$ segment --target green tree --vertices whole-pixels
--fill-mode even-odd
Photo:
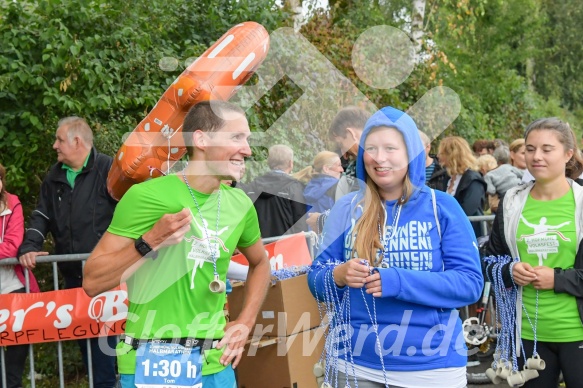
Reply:
[[[188,64],[235,24],[250,20],[258,21],[271,31],[287,18],[275,4],[275,0],[250,0],[234,1],[206,0],[194,2],[137,0],[126,2],[56,0],[20,1],[0,0],[0,7],[5,10],[0,17],[0,39],[3,43],[0,52],[0,147],[3,163],[8,169],[10,189],[23,197],[26,205],[32,206],[40,183],[47,169],[55,161],[51,148],[58,119],[70,115],[77,115],[87,119],[95,132],[97,146],[101,151],[113,155],[121,144],[121,136],[134,128],[153,106],[164,91]],[[175,65],[163,70],[159,66],[161,58],[174,58]]]
[[[575,0],[568,0],[560,2],[554,2],[546,0],[541,0],[541,8],[546,18],[546,25],[540,36],[544,49],[540,51],[535,59],[534,77],[537,90],[546,98],[557,98],[566,107],[576,112],[582,117],[581,110],[583,106],[583,64],[579,57],[583,50],[583,43],[580,38],[581,26],[583,22],[583,3]]]
[[[288,19],[272,0],[204,0],[193,2],[177,0],[132,0],[128,1],[82,0],[0,0],[0,146],[0,162],[8,168],[8,189],[22,198],[26,216],[35,205],[40,184],[47,170],[56,160],[52,146],[58,119],[70,115],[85,117],[94,130],[97,149],[112,156],[120,147],[123,134],[134,129],[173,81],[193,59],[201,54],[233,25],[247,20],[258,21],[271,31]],[[56,343],[35,345],[36,372],[45,376],[36,386],[57,387]],[[65,343],[65,372],[68,386],[83,386],[78,377],[83,374],[76,343]],[[50,266],[38,266],[35,273],[44,290],[52,289]]]
[[[534,63],[537,70],[546,63],[544,59],[551,46],[545,38],[551,25],[548,14],[540,0],[523,0],[519,2],[469,0],[439,2],[432,7],[429,28],[431,37],[447,56],[452,66],[440,66],[439,72],[445,84],[453,88],[460,96],[464,109],[448,133],[456,133],[470,139],[499,137],[511,140],[522,136],[525,126],[537,117],[557,115],[571,121],[575,119],[567,104],[561,106],[559,96],[555,93],[541,91],[540,83],[548,85],[550,74],[545,75],[529,70],[529,64]],[[531,82],[533,75],[537,82]]]

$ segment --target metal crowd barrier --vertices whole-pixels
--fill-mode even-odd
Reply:
[[[88,254],[49,255],[43,256],[39,256],[35,259],[37,264],[52,263],[53,275],[53,290],[59,290],[57,262],[64,262],[82,261],[83,265],[89,256]],[[60,388],[65,388],[63,362],[62,341],[57,341],[59,380],[59,384]],[[31,388],[35,388],[36,383],[35,378],[33,344],[29,345],[29,359],[30,371],[29,375]],[[89,343],[89,339],[87,339],[88,369],[88,378],[90,387],[93,387],[91,347]],[[5,350],[2,346],[0,350],[1,372],[2,386],[6,388],[5,354]],[[12,265],[19,264],[19,261],[15,258],[0,260],[0,265]],[[25,271],[25,287],[26,293],[30,293],[30,283],[28,271]]]
[[[485,215],[481,216],[469,216],[468,218],[470,222],[481,222],[481,226],[482,236],[489,235],[491,229],[491,225],[489,226],[493,221],[495,217],[495,215]]]
[[[53,271],[53,286],[54,290],[59,290],[59,272],[57,266],[57,262],[63,262],[82,261],[83,266],[89,256],[89,252],[85,254],[76,254],[39,256],[35,259],[37,264],[51,263]],[[62,341],[55,341],[57,344],[57,351],[59,378],[59,388],[65,388],[63,361]],[[35,371],[33,345],[29,344],[29,358],[30,371],[29,375],[31,388],[35,388],[36,383],[35,378]],[[317,241],[317,235],[313,232],[305,232],[306,241],[308,245],[308,249],[312,259],[315,257],[315,248]],[[2,386],[7,387],[6,377],[5,347],[0,347],[0,370]],[[87,343],[88,367],[88,377],[89,387],[93,388],[93,380],[91,362],[92,364],[91,347],[89,343],[89,339],[86,339]],[[19,261],[15,258],[0,260],[0,266],[6,266],[19,264]],[[290,236],[285,235],[261,239],[265,244],[274,242]],[[25,271],[25,287],[26,293],[30,293],[30,284],[28,271]]]

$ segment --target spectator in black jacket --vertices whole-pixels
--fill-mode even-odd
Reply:
[[[425,148],[426,159],[425,163],[426,179],[426,185],[434,189],[446,192],[448,182],[450,178],[446,170],[440,164],[436,155],[430,154],[431,146],[431,142],[428,136],[423,131],[418,131]]]
[[[484,214],[483,210],[485,206],[486,196],[486,184],[481,174],[477,170],[476,159],[473,154],[467,141],[461,137],[453,136],[444,138],[440,143],[438,151],[438,157],[441,165],[445,167],[448,173],[451,177],[448,183],[447,192],[456,198],[467,216],[478,216]],[[477,238],[481,236],[487,231],[482,232],[480,222],[471,222]]]
[[[93,133],[86,121],[78,117],[68,117],[59,121],[55,142],[53,148],[57,154],[58,162],[52,166],[42,183],[37,207],[30,216],[23,242],[18,251],[19,261],[26,268],[34,268],[36,264],[36,257],[49,254],[43,251],[43,244],[49,231],[55,243],[54,254],[71,254],[90,253],[110,224],[116,203],[108,194],[106,183],[108,173],[112,163],[112,158],[97,152],[93,145]],[[106,337],[112,354],[107,356],[100,348],[97,338],[91,339],[92,369],[95,388],[113,388],[116,382],[114,350],[115,346],[115,337]],[[82,266],[80,261],[57,263],[64,278],[65,288],[82,287]],[[87,368],[87,340],[79,340],[84,362]]]
[[[271,171],[242,186],[241,187],[253,201],[257,212],[262,238],[271,237],[307,231],[307,225],[305,219],[307,209],[303,193],[305,188],[304,184],[289,175],[293,169],[293,150],[285,145],[274,145],[269,150],[267,162]]]

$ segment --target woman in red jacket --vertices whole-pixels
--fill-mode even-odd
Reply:
[[[24,230],[24,222],[22,206],[18,197],[7,192],[5,186],[6,169],[0,164],[0,260],[16,257],[18,249],[23,240]],[[15,345],[6,347],[5,362],[5,367],[7,386],[6,388],[16,388],[22,386],[22,376],[28,350],[28,345]],[[17,265],[0,265],[0,294],[15,293],[25,293],[25,279],[23,266]],[[38,284],[29,269],[30,292],[39,292]]]

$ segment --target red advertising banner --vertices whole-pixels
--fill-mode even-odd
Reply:
[[[118,335],[124,333],[128,307],[128,297],[124,285],[91,298],[80,288],[29,294],[0,294],[0,346],[36,343],[89,338],[107,335]],[[307,265],[311,263],[311,258],[305,238],[302,234],[297,234],[265,246],[273,270],[291,266]],[[233,256],[232,261],[249,266],[242,254]]]
[[[297,234],[291,235],[275,242],[265,245],[265,249],[270,261],[272,271],[273,270],[278,270],[285,267],[310,265],[312,261],[304,233]],[[246,259],[241,253],[232,257],[232,261],[244,265],[249,265]]]
[[[127,303],[127,293],[124,289],[118,288],[105,292],[92,298],[86,295],[82,288],[27,294],[6,294],[0,295],[0,346],[46,342],[97,337],[105,335],[118,335],[123,333],[128,310]]]

